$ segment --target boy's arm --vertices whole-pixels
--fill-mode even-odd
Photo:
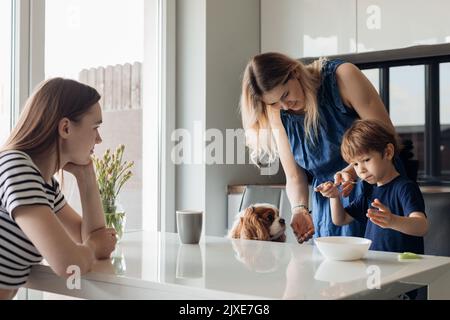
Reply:
[[[428,232],[428,221],[425,212],[425,205],[423,196],[417,184],[409,184],[403,186],[401,199],[403,199],[402,203],[404,212],[408,216],[400,216],[396,215],[394,219],[393,226],[396,230],[409,235],[422,237]]]
[[[345,211],[340,199],[340,193],[337,187],[337,185],[332,182],[328,181],[321,184],[315,188],[315,192],[321,192],[322,196],[326,197],[330,199],[330,206],[331,210],[332,220],[334,224],[340,226],[348,224],[353,221],[353,218]]]
[[[345,211],[341,201],[339,197],[335,197],[337,198],[330,198],[330,203],[332,219],[333,223],[338,226],[346,225],[352,222],[354,219]]]
[[[411,213],[406,217],[397,215],[392,213],[388,207],[383,204],[376,198],[372,204],[373,207],[377,208],[377,210],[373,209],[368,209],[367,217],[375,224],[376,224],[383,228],[389,228],[409,235],[416,236],[420,237],[425,235],[428,229],[428,223],[425,215],[423,212],[415,211]]]
[[[427,233],[428,229],[428,222],[423,212],[413,212],[406,217],[395,215],[393,215],[393,219],[391,228],[395,230],[409,235],[421,237]]]

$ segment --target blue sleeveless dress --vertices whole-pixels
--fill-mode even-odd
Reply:
[[[349,165],[343,159],[340,152],[340,145],[344,133],[358,117],[357,112],[343,104],[337,84],[336,73],[337,67],[345,61],[339,60],[333,60],[324,62],[321,75],[321,85],[317,94],[320,123],[318,129],[318,136],[314,143],[307,141],[304,128],[304,115],[292,114],[285,110],[281,110],[281,119],[287,134],[296,163],[308,172],[313,177],[312,184],[313,188],[326,181],[334,181],[334,174]],[[364,236],[365,226],[355,221],[348,225],[340,227],[333,224],[331,216],[329,199],[316,192],[312,191],[312,212],[315,230],[314,237],[327,236]],[[367,188],[366,184],[359,181],[348,198],[341,198],[345,208],[351,201]]]

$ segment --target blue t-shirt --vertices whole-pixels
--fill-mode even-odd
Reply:
[[[372,190],[361,195],[345,208],[345,211],[355,219],[361,222],[366,222],[365,238],[372,240],[370,250],[395,252],[413,252],[419,254],[424,254],[424,246],[423,237],[412,236],[389,228],[382,228],[370,221],[366,216],[367,211],[374,199],[379,199],[379,201],[390,209],[393,214],[406,217],[413,212],[420,212],[425,213],[425,207],[423,197],[418,185],[414,182],[402,176],[398,176],[388,183],[381,186],[374,185]]]

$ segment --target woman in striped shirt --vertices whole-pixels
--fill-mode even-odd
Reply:
[[[0,299],[13,298],[19,288],[26,283],[32,265],[39,263],[44,257],[55,273],[62,277],[68,277],[68,267],[77,265],[82,274],[88,272],[95,260],[108,258],[115,247],[116,242],[115,231],[105,227],[105,220],[91,157],[95,145],[102,141],[98,129],[102,121],[101,108],[99,104],[100,96],[95,89],[72,80],[55,78],[44,82],[28,100],[18,122],[0,152]],[[59,170],[64,170],[74,175],[77,181],[83,210],[81,217],[65,200],[58,183],[53,176]]]

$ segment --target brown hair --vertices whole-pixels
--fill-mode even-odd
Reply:
[[[58,129],[59,121],[65,117],[72,121],[76,122],[80,121],[83,115],[95,104],[100,100],[100,94],[93,88],[73,80],[60,78],[53,78],[41,83],[33,94],[27,101],[18,121],[2,149],[2,151],[7,150],[19,150],[25,152],[31,156],[56,151],[57,155],[57,161],[55,171],[60,169],[60,153],[58,141],[59,134]]]
[[[304,91],[306,108],[305,125],[306,136],[311,142],[317,135],[319,116],[316,94],[320,85],[320,73],[324,59],[320,59],[306,66],[298,61],[280,53],[275,53],[271,52],[254,56],[248,63],[245,69],[242,84],[242,91],[240,105],[242,117],[243,127],[246,131],[246,142],[251,151],[251,158],[254,163],[258,163],[259,159],[267,155],[270,162],[278,158],[278,153],[271,128],[267,108],[262,99],[263,94],[286,82],[292,78],[297,79]]]
[[[386,148],[389,143],[393,144],[395,154],[398,154],[398,146],[399,146],[397,134],[387,127],[381,122],[377,120],[357,120],[352,125],[345,133],[342,140],[341,149],[341,154],[345,161],[349,163],[358,156],[373,151],[379,152],[383,156]]]

